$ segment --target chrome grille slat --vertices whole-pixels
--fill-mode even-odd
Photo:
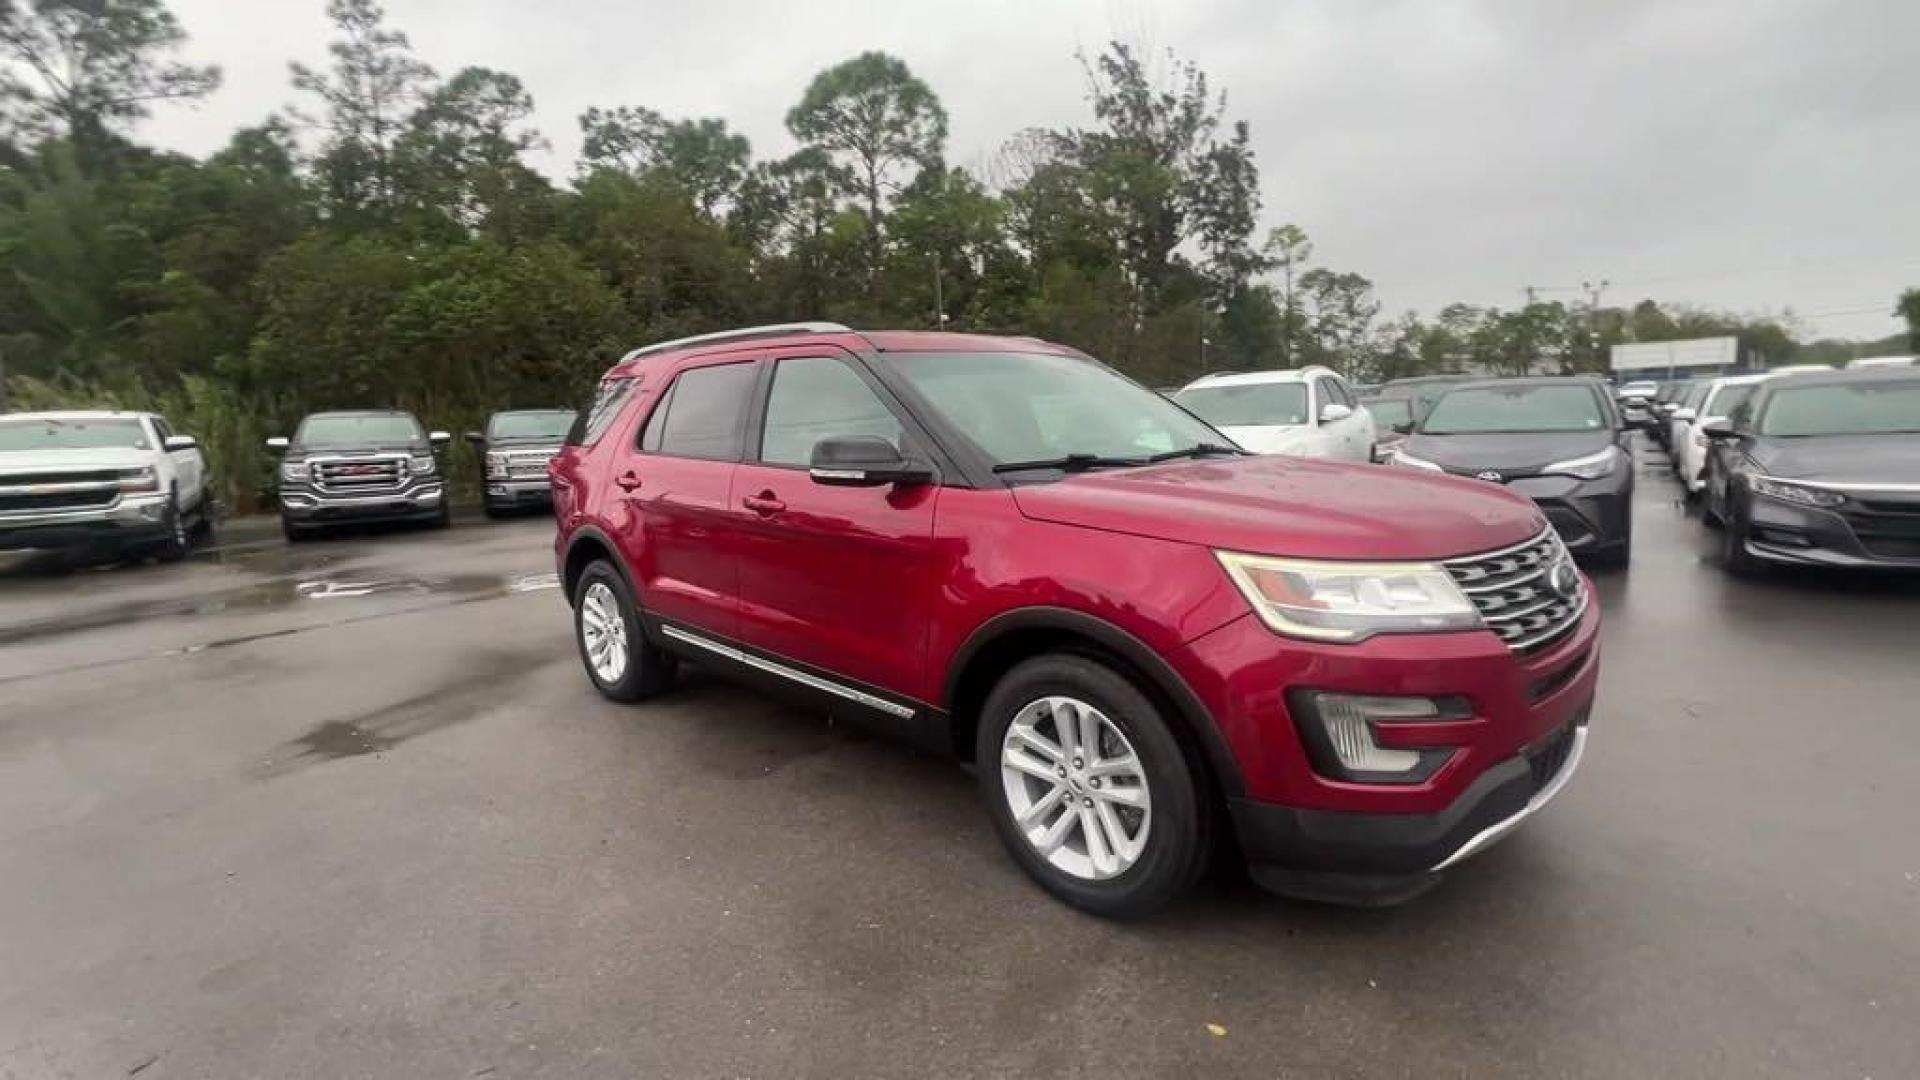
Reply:
[[[1525,543],[1487,553],[1443,561],[1444,567],[1479,611],[1485,624],[1515,652],[1524,653],[1546,646],[1568,633],[1585,614],[1589,600],[1584,583],[1572,597],[1560,597],[1540,584],[1562,560],[1571,560],[1557,534],[1549,527]]]
[[[342,494],[393,491],[402,487],[408,477],[407,457],[403,455],[368,455],[347,457],[327,457],[311,459],[311,475],[315,486],[325,492]]]

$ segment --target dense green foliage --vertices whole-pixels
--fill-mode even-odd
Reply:
[[[220,74],[171,61],[183,33],[161,0],[0,0],[0,391],[14,407],[88,403],[159,407],[205,443],[231,499],[244,504],[269,469],[260,442],[315,408],[380,405],[409,407],[434,427],[472,428],[493,408],[575,402],[610,361],[635,344],[734,325],[795,319],[1033,334],[1077,345],[1154,385],[1177,383],[1207,369],[1330,363],[1364,379],[1473,366],[1498,372],[1598,370],[1611,342],[1731,333],[1776,364],[1798,348],[1785,324],[1642,304],[1626,309],[1535,302],[1509,312],[1454,304],[1432,318],[1385,318],[1365,276],[1315,264],[1307,234],[1291,225],[1257,237],[1261,190],[1249,134],[1196,66],[1173,59],[1156,66],[1120,43],[1083,62],[1091,114],[1087,127],[1017,132],[984,176],[946,162],[947,115],[935,92],[896,57],[868,52],[821,71],[786,117],[798,150],[767,161],[721,118],[669,118],[641,105],[610,103],[580,117],[583,150],[573,178],[556,184],[525,162],[545,141],[529,127],[533,98],[512,74],[471,66],[443,78],[420,60],[373,0],[328,0],[335,35],[326,69],[292,66],[296,111],[235,133],[226,148],[202,161],[133,144],[127,129],[153,102],[205,95]],[[1920,335],[1920,293],[1904,307]]]

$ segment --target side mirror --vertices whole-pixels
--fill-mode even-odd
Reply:
[[[1354,413],[1352,407],[1336,402],[1324,405],[1319,416],[1319,422],[1323,424],[1337,422],[1351,417]]]
[[[437,430],[429,433],[429,441],[435,449],[444,448],[450,441],[450,436],[448,432],[441,430]]]
[[[895,484],[906,485],[928,483],[932,478],[931,468],[906,458],[891,442],[876,436],[843,436],[825,438],[815,442],[810,461],[810,475],[813,481],[823,485],[856,487]]]
[[[1677,421],[1690,422],[1697,418],[1697,413],[1695,409],[1685,407],[1681,407],[1674,410],[1671,414],[1670,418]]]
[[[1701,426],[1701,430],[1709,439],[1716,440],[1731,439],[1737,435],[1730,421],[1722,418],[1710,418]]]
[[[173,435],[166,438],[163,445],[165,450],[169,452],[193,449],[197,448],[198,444],[197,439],[192,436],[180,435]]]
[[[268,449],[284,453],[289,448],[289,439],[286,437],[270,437],[265,441]]]
[[[465,440],[476,448],[484,445],[485,439],[484,435],[480,432],[476,431],[469,431],[465,433]]]
[[[1398,434],[1405,435],[1412,433],[1414,424],[1411,420],[1390,425],[1392,431]]]

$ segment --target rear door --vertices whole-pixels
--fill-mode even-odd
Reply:
[[[732,503],[741,521],[739,626],[742,643],[836,677],[907,697],[920,689],[933,595],[937,587],[931,540],[939,485],[840,487],[813,483],[808,468],[815,442],[828,436],[875,436],[886,439],[910,456],[920,456],[919,438],[891,396],[853,355],[814,345],[773,360],[746,459],[735,474]]]
[[[681,369],[664,389],[611,468],[605,493],[621,510],[607,516],[639,594],[640,605],[656,616],[728,637],[736,633],[738,577],[730,491],[744,443],[746,417],[761,365],[750,356],[739,359],[718,358]]]

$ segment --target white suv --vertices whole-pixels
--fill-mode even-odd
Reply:
[[[109,411],[0,414],[0,552],[33,548],[105,549],[113,553],[150,553],[169,560],[186,554],[194,535],[210,532],[213,509],[203,457],[194,438],[173,433],[162,416],[150,413]]]
[[[1674,466],[1689,498],[1697,497],[1703,489],[1705,467],[1709,443],[1704,431],[1707,424],[1726,421],[1733,410],[1750,396],[1756,386],[1777,374],[1771,373],[1722,377],[1712,380],[1694,408],[1683,407],[1674,413],[1670,445]]]
[[[1350,387],[1339,374],[1324,366],[1296,369],[1203,376],[1175,393],[1173,399],[1245,448],[1258,453],[1342,459],[1363,462],[1372,461],[1376,424],[1368,411],[1360,407]]]

